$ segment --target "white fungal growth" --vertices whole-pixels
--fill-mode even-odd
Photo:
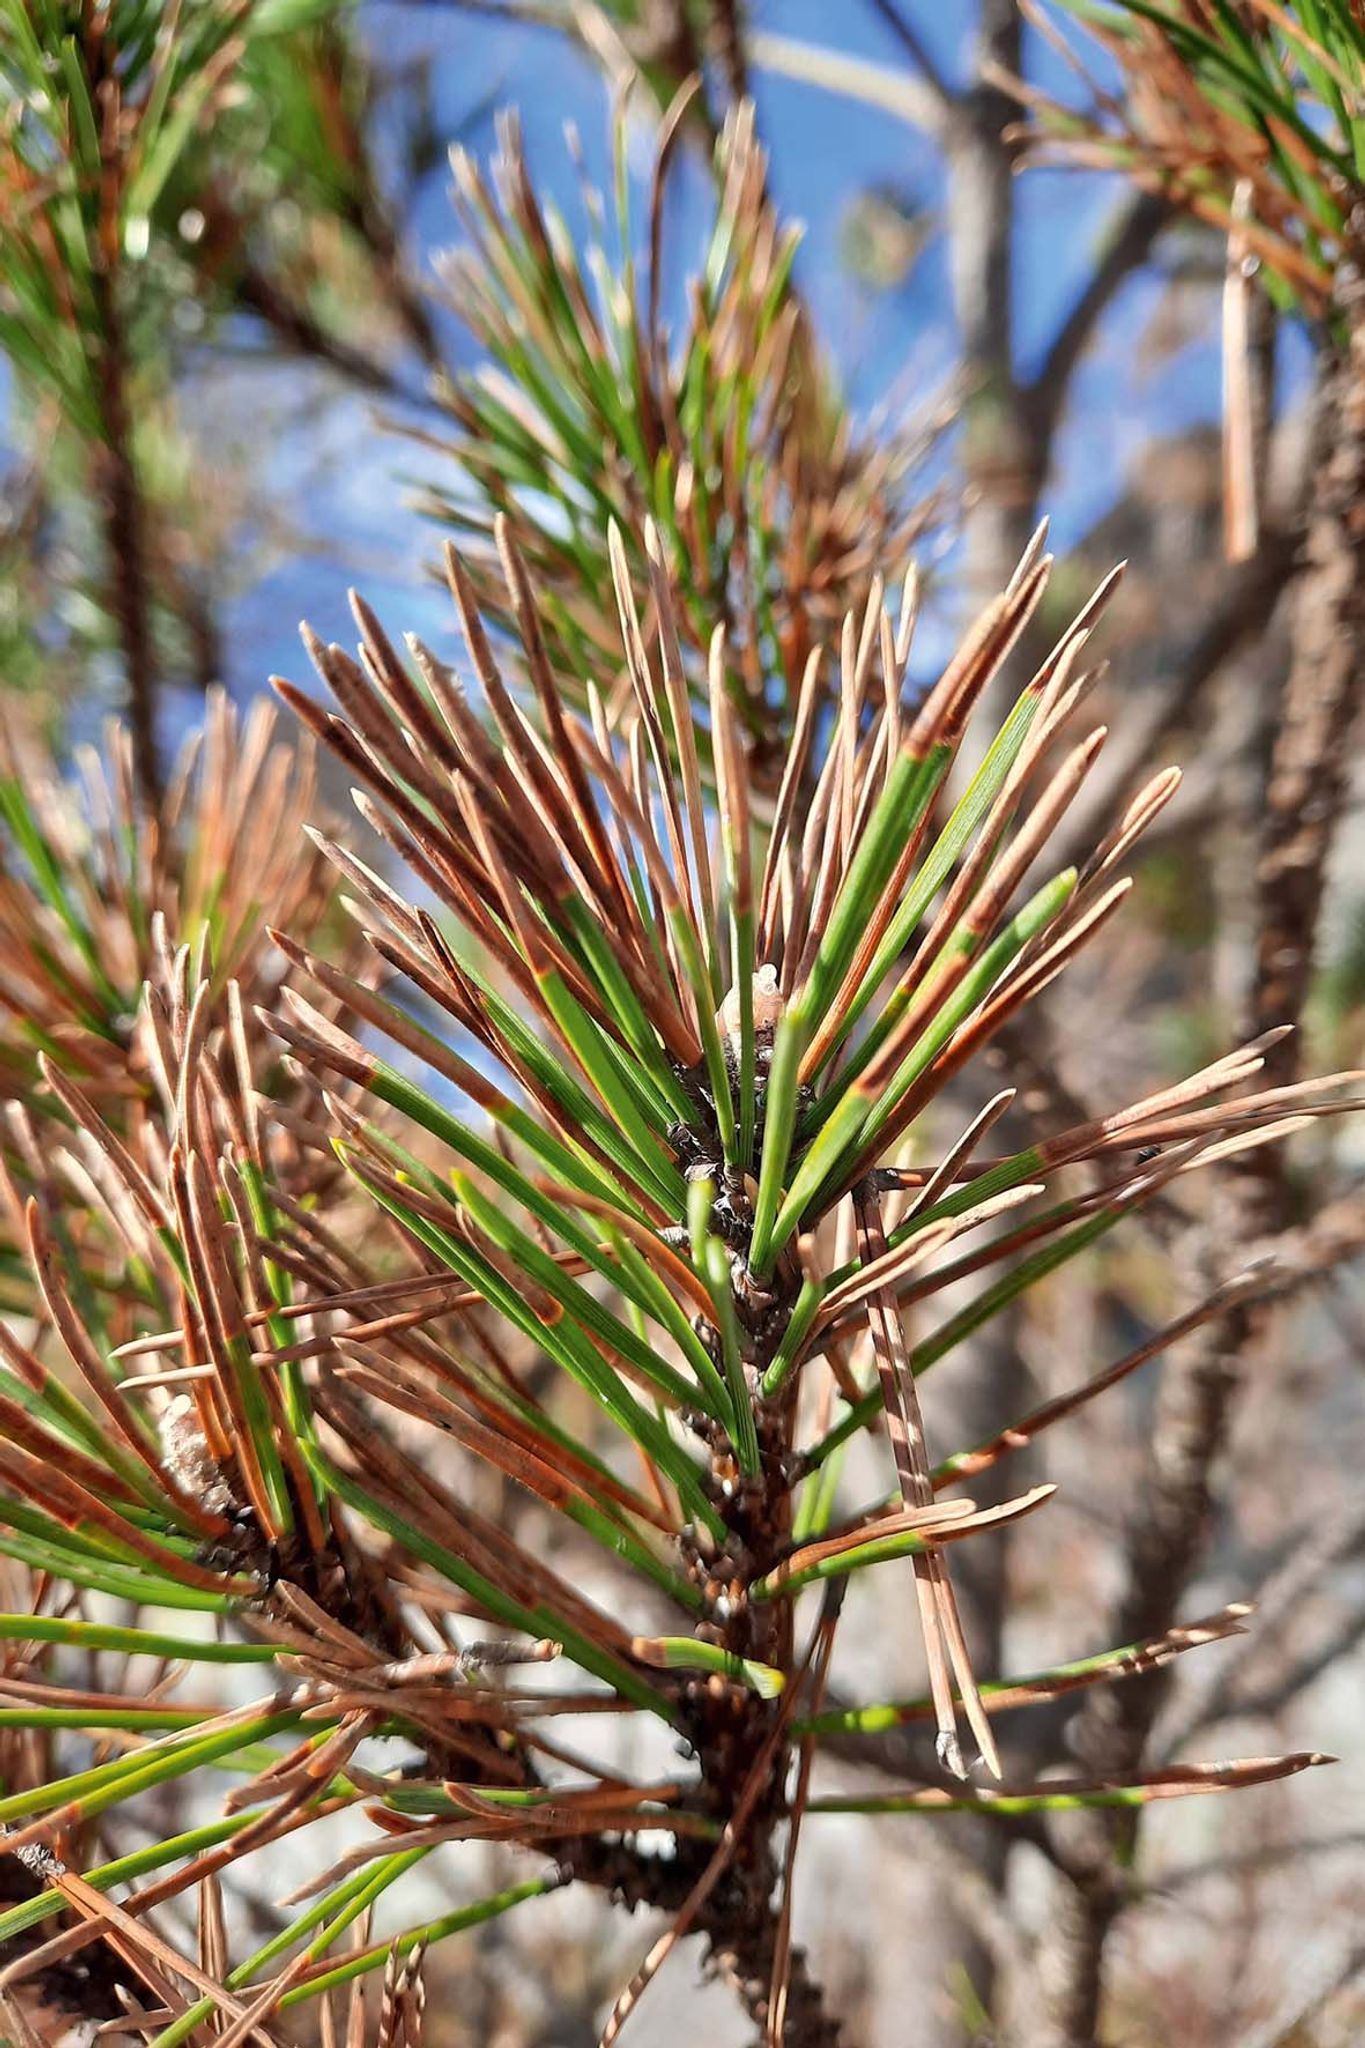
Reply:
[[[772,1035],[784,1011],[785,1004],[778,985],[778,969],[771,963],[764,963],[753,976],[752,985],[753,1022],[756,1036]],[[738,988],[731,988],[718,1014],[717,1021],[724,1035],[735,1043],[739,1040],[741,1023]]]

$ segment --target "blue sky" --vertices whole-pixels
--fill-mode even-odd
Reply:
[[[844,263],[843,239],[848,210],[867,188],[892,185],[934,215],[943,197],[935,149],[924,137],[889,113],[761,71],[754,79],[760,126],[771,152],[773,189],[785,213],[805,224],[799,278],[854,408],[866,415],[887,404],[911,409],[935,390],[954,360],[943,241],[933,236],[904,287],[879,295],[857,285]],[[395,476],[414,467],[413,455],[373,421],[368,403],[346,398],[300,416],[271,457],[281,493],[291,493],[300,522],[327,544],[326,553],[280,564],[234,604],[233,688],[248,692],[270,666],[299,672],[294,625],[302,609],[331,636],[343,633],[344,585],[360,577],[377,603],[440,640],[449,624],[440,596],[422,589],[421,566],[431,547],[423,525],[404,509]],[[361,11],[365,32],[382,61],[433,52],[436,125],[484,157],[493,149],[495,109],[510,102],[520,109],[535,174],[573,217],[578,182],[562,137],[565,120],[577,124],[589,163],[600,173],[608,160],[608,99],[597,71],[553,33],[432,9],[372,2]],[[1138,377],[1132,369],[1133,336],[1149,318],[1157,286],[1140,279],[1117,301],[1080,376],[1047,503],[1060,545],[1075,537],[1119,494],[1132,456],[1153,436],[1217,414],[1217,354],[1211,338]],[[1020,178],[1016,313],[1022,365],[1030,368],[1085,277],[1116,190],[1106,178],[1038,171]],[[754,11],[757,26],[899,67],[903,59],[884,25],[862,0],[769,0]],[[424,181],[410,223],[413,253],[422,267],[457,235],[443,166]],[[971,13],[908,0],[908,9],[949,72],[961,61],[950,26]],[[678,206],[669,233],[680,274],[699,244],[704,178],[696,166],[689,174],[695,203]],[[1036,46],[1029,49],[1032,75],[1055,76],[1055,64]],[[446,329],[455,358],[469,360],[468,345],[452,321]]]
[[[344,588],[356,580],[387,615],[443,644],[450,625],[441,594],[423,584],[431,534],[404,503],[402,477],[422,467],[411,446],[385,429],[372,404],[313,371],[286,364],[265,370],[249,354],[227,367],[215,355],[186,405],[213,445],[245,457],[285,518],[249,526],[224,573],[229,590],[229,682],[236,695],[250,695],[274,668],[301,676],[296,624],[305,611],[326,637],[348,637]],[[934,218],[942,205],[941,175],[933,146],[909,125],[878,109],[760,70],[754,81],[761,130],[770,149],[772,187],[784,212],[805,225],[798,277],[855,411],[913,410],[939,387],[954,358],[942,236],[933,235],[903,287],[876,294],[851,277],[843,251],[848,211],[867,189],[889,185]],[[577,177],[562,136],[565,121],[576,123],[589,164],[602,174],[608,161],[608,98],[597,70],[556,34],[465,14],[454,8],[363,0],[359,22],[382,66],[428,54],[433,61],[435,128],[486,158],[493,151],[496,108],[515,103],[523,119],[533,171],[572,218],[577,209]],[[1150,319],[1159,287],[1150,278],[1133,281],[1112,308],[1078,377],[1047,498],[1057,543],[1064,547],[1121,493],[1133,456],[1155,437],[1217,415],[1218,367],[1214,332],[1142,369],[1135,344]],[[1086,276],[1117,188],[1103,177],[1036,171],[1019,179],[1016,314],[1022,368],[1030,369]],[[896,42],[865,0],[759,0],[754,25],[811,44],[830,44],[895,70],[904,63]],[[457,235],[443,162],[423,180],[407,226],[418,272]],[[974,8],[901,0],[950,76],[960,64]],[[698,253],[706,199],[704,170],[690,164],[668,233],[680,279]],[[1031,37],[1026,69],[1050,85],[1061,80],[1056,61]],[[455,362],[472,361],[467,339],[452,319],[443,327]]]

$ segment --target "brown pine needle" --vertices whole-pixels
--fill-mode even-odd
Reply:
[[[625,2024],[667,1958],[690,1929],[740,1847],[751,1814],[761,1794],[803,1680],[818,1658],[826,1657],[837,1620],[837,1602],[828,1600],[796,1681],[785,1692],[773,1726],[760,1749],[742,1787],[715,1851],[689,1892],[668,1930],[659,1938],[617,2000],[599,2039],[599,2048],[613,2048]]]
[[[953,1675],[983,1761],[996,1777],[1001,1776],[997,1751],[965,1655],[952,1592],[942,1562],[932,1553],[916,1553],[912,1564],[938,1727],[938,1755],[945,1768],[960,1778],[967,1775],[958,1737]],[[906,1354],[899,1309],[885,1291],[868,1302],[868,1318],[881,1381],[888,1428],[904,1503],[907,1511],[923,1510],[932,1505],[933,1491],[917,1394]],[[862,1260],[871,1265],[887,1251],[877,1195],[863,1191],[855,1198]]]

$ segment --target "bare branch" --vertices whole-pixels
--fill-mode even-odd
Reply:
[[[1365,1832],[1349,1832],[1330,1836],[1291,1839],[1259,1844],[1243,1852],[1217,1856],[1181,1867],[1164,1875],[1147,1888],[1148,1895],[1154,1899],[1182,1893],[1203,1883],[1266,1870],[1284,1864],[1297,1864],[1300,1859],[1346,1852],[1354,1854],[1365,1846]]]
[[[1303,2026],[1340,1992],[1350,1987],[1365,1969],[1365,1944],[1358,1943],[1332,1967],[1318,1966],[1307,1994],[1297,1984],[1293,1994],[1266,2025],[1253,2031],[1245,2040],[1245,2048],[1288,2048],[1304,2038]]]
[[[845,52],[762,31],[748,38],[748,53],[752,66],[878,108],[941,140],[947,129],[945,108],[937,93],[923,77],[889,73],[885,65],[851,56]]]
[[[869,0],[872,9],[901,46],[913,68],[938,97],[946,111],[954,107],[956,94],[927,48],[917,28],[907,20],[893,0]]]
[[[1274,1713],[1365,1628],[1365,1614],[1355,1612],[1316,1649],[1297,1660],[1275,1683],[1251,1692],[1244,1684],[1246,1670],[1266,1643],[1275,1641],[1282,1625],[1289,1621],[1308,1588],[1319,1584],[1333,1563],[1354,1554],[1365,1535],[1365,1509],[1338,1519],[1315,1517],[1255,1598],[1257,1628],[1225,1656],[1213,1677],[1188,1699],[1176,1725],[1165,1731],[1164,1741],[1175,1752],[1193,1735],[1232,1715]]]
[[[1228,575],[1221,600],[1209,609],[1181,664],[1160,687],[1147,692],[1106,754],[1100,770],[1071,813],[1057,846],[1067,860],[1082,859],[1094,837],[1098,821],[1110,815],[1123,789],[1128,788],[1159,753],[1168,736],[1187,722],[1193,705],[1231,659],[1264,632],[1293,575],[1297,554],[1297,537],[1291,530],[1264,529],[1256,556]],[[1172,822],[1190,814],[1190,793],[1185,790]]]
[[[1049,450],[1076,368],[1093,338],[1099,322],[1128,278],[1146,262],[1161,232],[1173,216],[1173,207],[1159,196],[1139,191],[1120,207],[1104,235],[1102,251],[1087,282],[1055,334],[1037,375],[1023,394],[1040,447]]]

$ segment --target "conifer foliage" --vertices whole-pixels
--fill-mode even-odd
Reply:
[[[401,653],[359,598],[357,654],[307,638],[335,710],[286,682],[280,692],[350,776],[384,861],[321,840],[366,951],[272,927],[279,993],[219,983],[209,942],[158,948],[139,1019],[160,1112],[120,1126],[106,1103],[48,1069],[116,1229],[72,1242],[60,1163],[35,1159],[25,1221],[38,1307],[31,1341],[0,1334],[0,1550],[28,1595],[6,1618],[5,1728],[86,1745],[6,1782],[0,1816],[35,1882],[0,1918],[21,1980],[84,1948],[105,1957],[156,2046],[274,2034],[295,2007],[388,1969],[387,2039],[416,2029],[415,1958],[445,1937],[579,1883],[670,1917],[604,2027],[613,2042],[674,1947],[695,1934],[770,2043],[833,2043],[840,2028],[791,1933],[799,1842],[828,1815],[1124,1805],[1257,1783],[1325,1760],[1310,1754],[1179,1765],[1122,1783],[1073,1775],[1002,1781],[995,1718],[1061,1691],[1130,1676],[1241,1627],[1240,1609],[1023,1678],[973,1672],[953,1590],[953,1550],[1047,1504],[1045,1485],[981,1506],[971,1483],[1261,1280],[1249,1271],[1114,1363],[1076,1359],[1072,1390],[956,1450],[939,1441],[930,1374],[1037,1281],[1193,1171],[1349,1106],[1343,1079],[1266,1089],[1259,1042],[1096,1122],[1036,1131],[980,1060],[994,1038],[1122,908],[1125,858],[1179,784],[1167,769],[1131,797],[1079,866],[1050,871],[1046,851],[1105,741],[1076,720],[1098,673],[1090,647],[1111,577],[1030,675],[970,777],[954,766],[973,708],[1019,665],[1051,570],[1041,537],[926,692],[908,689],[917,586],[889,611],[879,579],[827,657],[812,656],[774,792],[754,791],[726,633],[711,636],[704,702],[690,682],[661,538],[648,524],[630,544],[649,572],[641,606],[622,535],[607,535],[628,701],[613,719],[592,682],[581,705],[550,659],[533,580],[504,521],[495,533],[529,699],[511,694],[458,554],[445,562],[468,656],[457,673],[416,640]],[[904,1572],[926,1652],[925,1697],[849,1704],[837,1656],[842,1596],[867,1573]],[[224,1952],[218,1882],[253,1857],[291,1892],[279,1931],[247,1955]],[[432,1919],[405,1904],[428,1857],[456,1876],[474,1843],[516,1848],[512,1879]],[[927,1730],[921,1771],[872,1797],[840,1774],[848,1738],[898,1722]],[[109,1829],[190,1787],[185,1829],[109,1855]],[[199,1956],[177,1952],[145,1917],[155,1902],[198,1894]],[[883,1473],[861,1504],[839,1485],[848,1446],[872,1431]],[[666,1765],[628,1769],[616,1730],[652,1724]],[[119,1682],[71,1682],[70,1652],[121,1659]],[[348,1847],[314,1853],[309,1830],[340,1814]],[[390,1932],[349,1940],[374,1907]]]

